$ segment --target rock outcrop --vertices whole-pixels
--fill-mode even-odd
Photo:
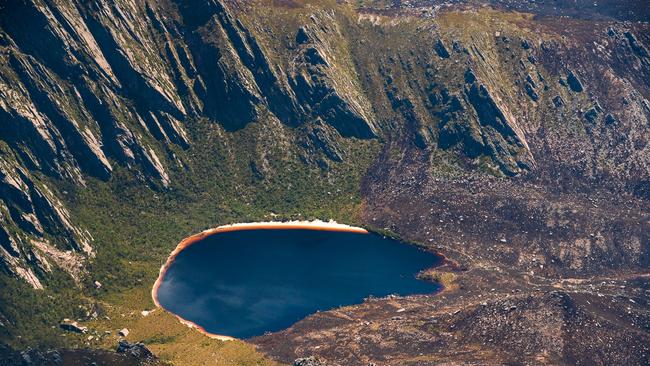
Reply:
[[[310,22],[299,29],[295,37],[296,53],[289,67],[290,84],[296,96],[302,111],[308,118],[320,118],[338,130],[341,135],[349,137],[367,138],[374,137],[378,133],[371,107],[356,81],[356,76],[351,74],[349,65],[353,60],[337,58],[337,55],[345,54],[345,39],[333,15],[328,13],[320,13],[310,16]]]
[[[293,364],[293,366],[327,366],[327,364],[321,361],[317,358],[313,356],[308,357],[296,359]]]
[[[476,114],[476,120],[479,126],[482,139],[478,143],[481,148],[486,150],[489,155],[494,157],[504,172],[511,175],[515,175],[523,170],[529,170],[534,161],[523,133],[515,122],[513,117],[505,107],[499,106],[485,86],[474,83],[469,87],[465,89],[465,96]]]
[[[155,359],[154,354],[142,343],[130,343],[124,340],[120,340],[117,347],[116,352],[118,353],[125,354],[131,357],[138,359]]]
[[[83,334],[87,333],[88,329],[87,327],[79,325],[76,321],[72,321],[68,319],[64,319],[60,324],[60,328],[67,331],[72,332]]]

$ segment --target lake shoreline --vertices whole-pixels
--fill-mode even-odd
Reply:
[[[210,236],[220,233],[244,230],[271,230],[275,229],[296,230],[316,230],[340,232],[349,232],[363,234],[369,234],[370,232],[363,228],[338,223],[334,221],[324,221],[317,220],[313,221],[299,221],[239,223],[224,225],[209,229],[203,231],[185,238],[179,242],[175,249],[171,252],[166,261],[161,267],[157,278],[153,285],[151,293],[152,299],[156,307],[167,311],[160,303],[158,299],[158,291],[165,277],[166,272],[173,263],[179,253],[190,246]],[[177,318],[183,324],[191,328],[197,329],[201,333],[210,338],[222,341],[234,341],[238,338],[208,332],[203,327],[176,314],[169,312]]]

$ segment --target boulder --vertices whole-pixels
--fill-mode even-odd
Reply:
[[[572,70],[569,70],[568,74],[567,75],[567,82],[570,89],[577,93],[585,91],[582,83],[577,76]]]
[[[466,48],[464,48],[458,40],[454,40],[452,44],[452,47],[455,52],[459,53],[463,52],[467,53],[468,52]]]
[[[67,331],[72,332],[83,334],[87,333],[88,329],[87,327],[79,325],[76,321],[72,321],[69,319],[64,319],[60,324],[60,328]]]
[[[592,107],[584,115],[587,121],[593,124],[595,122],[599,115],[599,112],[597,108],[596,107]]]
[[[130,343],[125,340],[120,340],[117,347],[116,352],[118,353],[125,354],[138,359],[154,359],[155,357],[153,353],[141,342],[135,343]]]
[[[537,86],[533,78],[530,74],[527,74],[526,77],[526,81],[531,84],[532,87],[534,88],[538,87]]]
[[[611,27],[608,27],[607,29],[607,33],[609,37],[613,37],[616,36],[617,33],[616,30]]]
[[[122,328],[124,329],[121,329],[118,333],[119,336],[126,337],[129,335],[129,330],[126,328]]]
[[[317,358],[313,356],[309,356],[311,357],[296,359],[293,364],[293,366],[327,366],[327,364]]]
[[[646,48],[642,45],[632,33],[628,31],[624,33],[624,34],[628,41],[633,51],[641,58],[646,58],[650,57],[649,53]]]
[[[449,58],[450,56],[450,54],[442,41],[443,40],[438,39],[435,45],[435,50],[439,57],[444,58]]]
[[[538,101],[539,97],[539,96],[536,91],[535,91],[533,86],[531,83],[528,82],[525,84],[525,88],[526,92],[530,98],[534,101]]]
[[[470,84],[474,83],[477,79],[475,74],[472,69],[468,68],[465,73],[464,76],[465,82],[469,84]]]

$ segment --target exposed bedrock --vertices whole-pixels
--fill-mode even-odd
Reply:
[[[322,12],[311,16],[309,23],[299,28],[295,37],[296,49],[295,54],[289,65],[289,81],[303,112],[307,118],[314,118],[318,117],[330,124],[342,135],[348,137],[370,138],[375,136],[378,132],[371,107],[348,65],[353,60],[347,59],[337,59],[337,55],[346,54],[345,45],[346,41],[336,20],[332,14]]]
[[[483,139],[483,143],[484,147],[495,159],[506,173],[513,175],[517,174],[523,169],[528,170],[533,163],[533,159],[523,133],[514,122],[512,116],[504,107],[499,107],[485,86],[474,83],[470,87],[465,89],[465,93],[477,116],[477,120],[480,126]],[[525,151],[521,155],[519,150]]]
[[[483,155],[492,157],[506,175],[516,175],[524,171],[530,170],[534,165],[534,160],[523,133],[514,121],[514,117],[504,107],[500,107],[487,89],[485,85],[472,81],[463,91],[462,100],[457,96],[453,96],[441,112],[439,147],[446,149],[458,144],[462,146],[464,153],[469,157],[473,158]],[[472,115],[460,119],[459,113]],[[473,76],[468,79],[475,80]]]

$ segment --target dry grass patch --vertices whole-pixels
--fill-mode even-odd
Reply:
[[[242,341],[221,341],[207,337],[198,330],[184,325],[172,314],[160,308],[154,308],[150,296],[149,289],[143,288],[138,288],[123,294],[117,295],[101,305],[103,312],[96,320],[85,324],[90,328],[92,333],[100,335],[88,346],[110,349],[115,349],[120,338],[117,333],[120,329],[126,328],[130,331],[126,339],[130,342],[142,342],[164,362],[177,366],[194,365],[217,365],[221,366],[242,365],[276,366],[281,365],[268,359],[262,354],[256,351],[255,347]]]
[[[455,290],[458,286],[456,282],[457,275],[451,272],[446,272],[433,269],[427,269],[418,273],[417,277],[422,280],[434,282],[444,286],[445,290]]]

